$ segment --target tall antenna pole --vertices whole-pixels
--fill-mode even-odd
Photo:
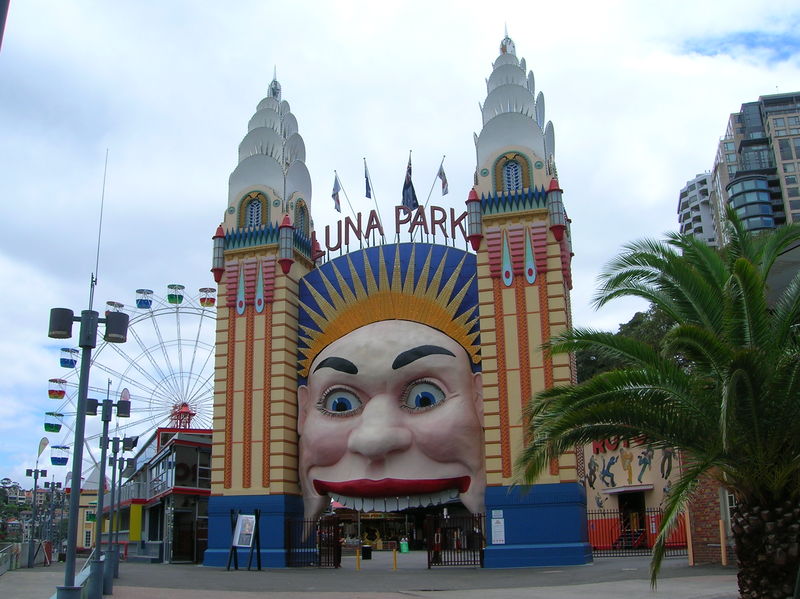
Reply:
[[[101,197],[100,216],[99,220],[97,241],[96,256],[96,262],[94,271],[92,274],[90,284],[89,310],[92,310],[94,296],[94,292],[97,281],[97,277],[99,274],[99,267],[100,249],[103,217],[105,190],[106,186],[108,157],[109,151],[107,147],[105,158],[103,179]]]

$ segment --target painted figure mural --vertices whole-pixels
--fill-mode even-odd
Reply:
[[[626,472],[628,485],[632,484],[633,471],[632,470],[633,453],[627,449],[623,446],[620,450],[620,457],[622,468]]]
[[[406,244],[369,249],[331,262],[307,276],[301,294],[301,336],[307,344],[301,350],[301,375],[307,379],[298,389],[299,472],[306,518],[317,517],[328,505],[331,498],[351,508],[367,511],[387,511],[441,504],[458,498],[472,513],[483,513],[485,481],[482,427],[482,387],[477,365],[475,286],[463,265],[473,257],[461,251],[435,246]]]

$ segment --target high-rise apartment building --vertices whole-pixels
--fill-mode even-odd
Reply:
[[[730,115],[725,135],[720,141],[710,177],[709,202],[713,214],[714,236],[718,245],[725,242],[722,224],[727,205],[733,207],[748,229],[753,231],[774,229],[788,222],[800,222],[800,187],[797,179],[800,168],[800,92],[761,96],[757,101],[742,104],[740,111]],[[690,232],[685,227],[684,212],[679,208],[679,221],[682,232]]]
[[[689,180],[679,194],[678,213],[681,234],[691,234],[704,241],[709,245],[716,246],[717,242],[715,234],[714,219],[710,201],[710,195],[711,173],[697,174],[693,179]]]

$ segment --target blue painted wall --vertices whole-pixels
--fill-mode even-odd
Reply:
[[[582,486],[576,483],[559,483],[521,487],[495,486],[486,488],[486,534],[485,567],[492,568],[566,565],[584,564],[592,561],[591,547],[588,541],[586,514],[585,492]],[[505,534],[505,544],[493,543],[492,526],[492,510],[502,510]]]
[[[260,526],[262,567],[275,568],[286,567],[286,554],[284,544],[285,519],[290,518],[302,518],[303,512],[302,498],[294,495],[245,495],[241,496],[213,496],[209,498],[208,515],[208,548],[205,553],[203,566],[223,567],[227,565],[232,538],[231,521],[231,510],[238,510],[244,514],[253,514],[255,509],[261,509]],[[239,568],[246,567],[250,549],[238,548]],[[255,568],[256,559],[254,554],[252,564]]]

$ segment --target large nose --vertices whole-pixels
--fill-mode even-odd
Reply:
[[[359,425],[349,436],[348,447],[352,452],[359,453],[372,460],[382,459],[392,452],[406,451],[411,445],[412,439],[411,432],[402,423],[401,414],[396,399],[387,395],[380,395],[372,398],[368,401],[361,415]]]

